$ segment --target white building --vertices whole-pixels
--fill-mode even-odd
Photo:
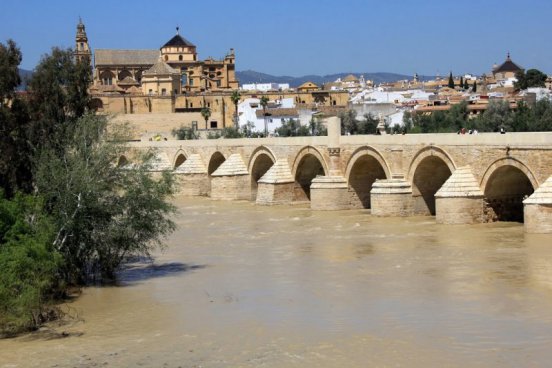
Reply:
[[[286,121],[292,118],[298,120],[300,116],[295,108],[295,103],[293,98],[288,98],[269,102],[266,111],[266,116],[260,103],[260,99],[256,98],[248,98],[238,104],[238,119],[240,127],[251,126],[252,131],[264,132],[265,118],[267,123],[269,133],[273,133],[275,129],[280,127],[283,121]]]
[[[243,84],[240,88],[241,90],[254,91],[264,91],[262,92],[270,91],[274,91],[289,90],[290,88],[289,84],[287,83],[253,83],[251,84]]]

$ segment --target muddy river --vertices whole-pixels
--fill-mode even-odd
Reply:
[[[36,334],[0,341],[0,367],[415,367],[548,367],[552,360],[552,236],[524,235],[521,223],[501,223],[464,226],[436,225],[431,217],[382,219],[371,217],[366,211],[312,212],[306,207],[259,207],[252,204],[215,202],[208,199],[179,199],[178,229],[168,241],[168,248],[158,253],[153,264],[136,262],[123,270],[119,286],[86,288],[80,297],[65,307],[72,319],[64,324],[47,328]]]

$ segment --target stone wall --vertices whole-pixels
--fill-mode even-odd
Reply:
[[[215,200],[250,200],[251,193],[250,190],[249,175],[239,175],[237,176],[215,176],[211,177],[211,198]]]
[[[438,223],[449,224],[469,224],[486,222],[485,213],[484,209],[485,205],[483,198],[473,197],[462,197],[444,198],[436,197],[436,220]]]

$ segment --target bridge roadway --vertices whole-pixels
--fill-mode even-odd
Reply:
[[[172,170],[181,182],[180,193],[186,195],[210,195],[213,199],[232,200],[252,200],[260,204],[280,204],[310,201],[313,209],[371,208],[373,214],[382,216],[435,215],[439,223],[472,223],[498,220],[524,221],[527,232],[552,233],[552,133],[482,133],[475,135],[441,134],[371,135],[339,136],[337,122],[330,123],[328,136],[310,137],[231,139],[177,141],[173,140],[156,142],[146,141],[129,143],[129,155],[119,158],[119,166],[131,162],[134,150],[156,149],[157,161],[154,170]]]

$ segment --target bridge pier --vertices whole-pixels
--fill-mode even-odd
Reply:
[[[233,154],[218,167],[216,171],[211,174],[211,198],[215,200],[250,200],[251,196],[250,175],[242,159],[240,154]]]
[[[435,195],[436,213],[436,222],[444,224],[468,224],[485,222],[485,206],[484,195],[479,186],[471,170],[470,166],[464,166],[455,170]]]
[[[208,172],[199,154],[191,154],[184,163],[174,170],[174,175],[176,175],[179,186],[178,187],[177,195],[190,196],[207,196],[210,186]]]
[[[328,139],[329,137],[328,152],[330,157],[329,166],[329,172],[327,176],[318,176],[313,179],[310,187],[311,203],[311,209],[316,210],[342,210],[350,208],[348,192],[348,184],[341,171],[340,166],[340,146],[341,122],[339,118],[335,117],[327,118]]]
[[[376,180],[373,184],[370,194],[371,208],[371,214],[375,216],[388,217],[395,216],[399,217],[412,216],[414,213],[414,209],[411,184],[402,178],[393,178],[395,179]]]
[[[552,176],[550,176],[532,195],[523,201],[524,207],[524,222],[525,232],[530,233],[541,233],[552,234]]]
[[[256,204],[261,205],[272,205],[291,204],[293,200],[293,195],[295,183],[290,171],[288,163],[286,159],[278,159],[270,169],[265,173],[258,182],[258,187],[257,191]]]

